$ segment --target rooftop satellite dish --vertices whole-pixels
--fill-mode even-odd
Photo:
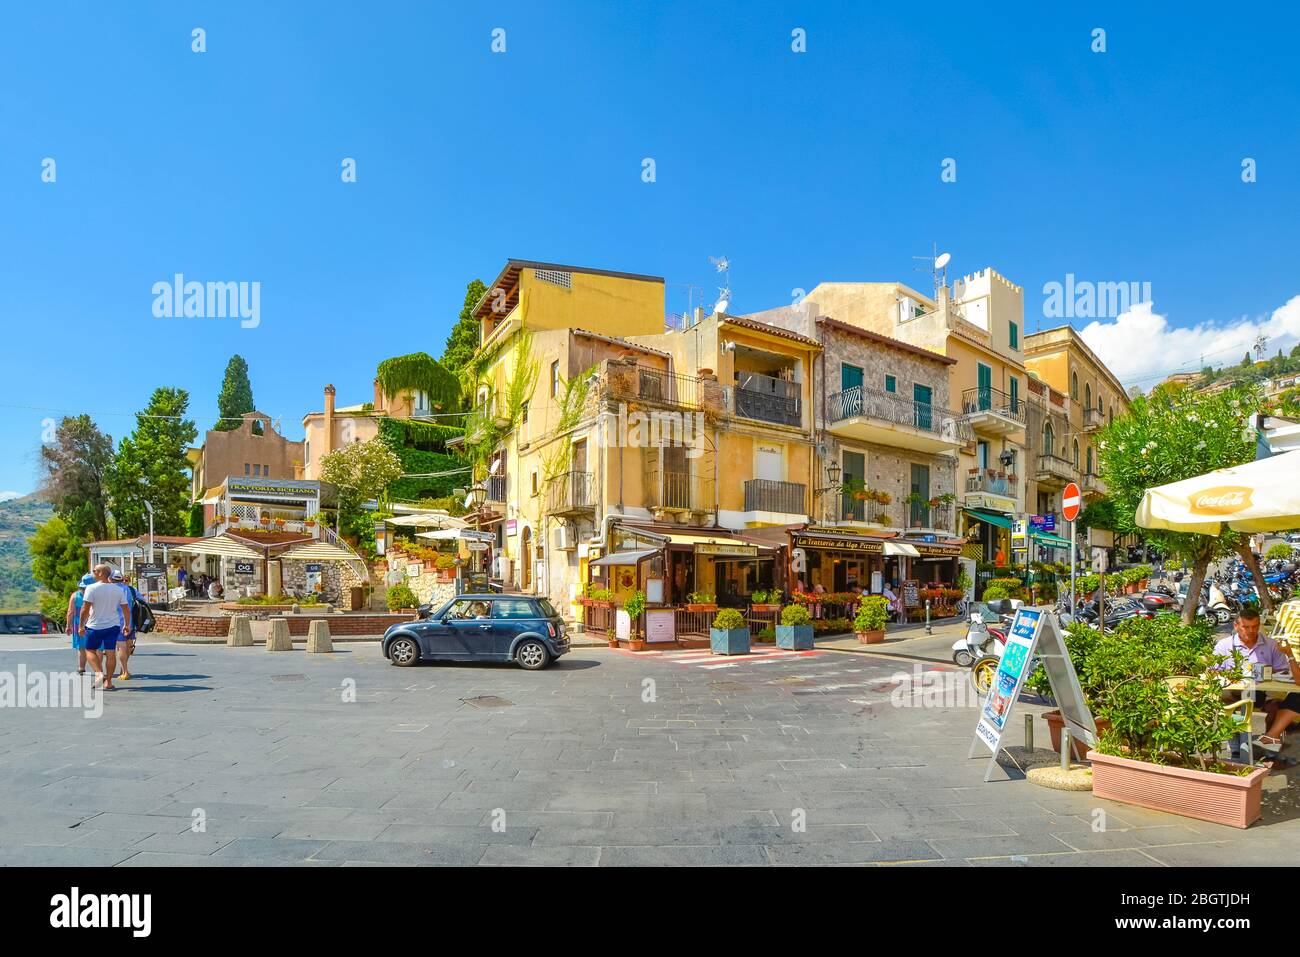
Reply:
[[[719,300],[715,305],[714,309],[715,313],[725,313],[730,303],[725,298]]]
[[[472,492],[467,494],[464,503],[464,507],[467,509],[473,509],[473,496]]]
[[[945,252],[937,257],[934,262],[934,269],[939,270],[945,268],[948,264],[951,257],[949,253]]]
[[[501,464],[501,457],[494,458],[489,468],[489,475],[496,475]]]

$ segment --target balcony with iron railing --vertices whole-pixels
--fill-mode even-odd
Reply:
[[[1074,480],[1078,470],[1069,461],[1053,454],[1041,454],[1038,458],[1036,477],[1037,482],[1041,485],[1062,487],[1066,484]]]
[[[760,512],[783,513],[789,515],[807,515],[806,502],[806,484],[760,479],[752,479],[744,482],[744,511],[749,512]]]
[[[948,451],[966,444],[973,438],[972,428],[964,418],[955,416],[947,409],[885,391],[856,386],[831,395],[827,401],[826,418],[828,431],[843,437],[934,453]]]
[[[1003,436],[1019,431],[1025,427],[1025,410],[1023,400],[991,388],[966,389],[962,395],[962,410],[974,431],[985,434]]]
[[[486,490],[486,501],[500,503],[505,503],[507,499],[507,476],[502,474],[488,476],[485,482]]]
[[[693,508],[693,501],[691,477],[688,472],[664,471],[652,485],[652,489],[658,507],[673,510],[689,510]]]
[[[703,398],[700,378],[669,372],[664,370],[632,365],[620,367],[618,363],[611,363],[608,378],[608,395],[612,398],[622,400],[633,400],[692,409],[701,408]]]
[[[547,483],[547,512],[559,516],[568,516],[593,512],[595,505],[595,491],[591,473],[583,471],[569,471],[552,477]]]
[[[990,469],[975,469],[966,477],[965,488],[966,493],[982,493],[1014,498],[1018,495],[1018,479],[1014,476],[998,470]]]
[[[906,512],[909,529],[921,529],[939,531],[952,531],[952,510],[949,505],[943,503],[932,506],[926,503],[907,505]]]
[[[1100,408],[1086,408],[1083,414],[1083,427],[1085,432],[1092,432],[1102,428],[1106,425],[1104,416]]]
[[[901,527],[894,505],[887,505],[876,501],[859,499],[852,491],[833,495],[834,501],[839,510],[835,517],[836,521],[857,522],[894,528]]]
[[[737,384],[730,389],[729,409],[735,416],[783,425],[798,426],[802,423],[801,383],[754,372],[737,371]]]

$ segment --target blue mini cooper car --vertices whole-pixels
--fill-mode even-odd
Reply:
[[[408,667],[420,661],[512,661],[529,670],[541,670],[570,649],[563,619],[547,599],[533,596],[494,594],[468,594],[457,596],[436,611],[422,611],[421,620],[391,626],[385,633],[382,644],[383,653],[395,666]]]

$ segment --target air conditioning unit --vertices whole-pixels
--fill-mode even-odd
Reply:
[[[567,525],[560,525],[555,529],[553,538],[554,544],[554,548],[558,550],[568,550],[571,546],[569,533]]]

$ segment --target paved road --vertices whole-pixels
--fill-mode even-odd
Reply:
[[[711,671],[689,660],[586,649],[537,674],[498,664],[391,668],[373,645],[348,644],[329,656],[151,643],[137,655],[139,678],[109,696],[98,720],[69,709],[18,708],[0,712],[0,864],[76,865],[621,864],[734,864],[1123,865],[1283,863],[1300,853],[1295,788],[1266,793],[1266,821],[1246,833],[1037,787],[1023,780],[981,784],[986,761],[965,759],[975,717],[972,706],[896,707],[899,669],[946,667],[835,652],[758,659]],[[67,650],[0,649],[0,670],[67,667]],[[1094,809],[1106,811],[1106,830],[1093,830]]]

